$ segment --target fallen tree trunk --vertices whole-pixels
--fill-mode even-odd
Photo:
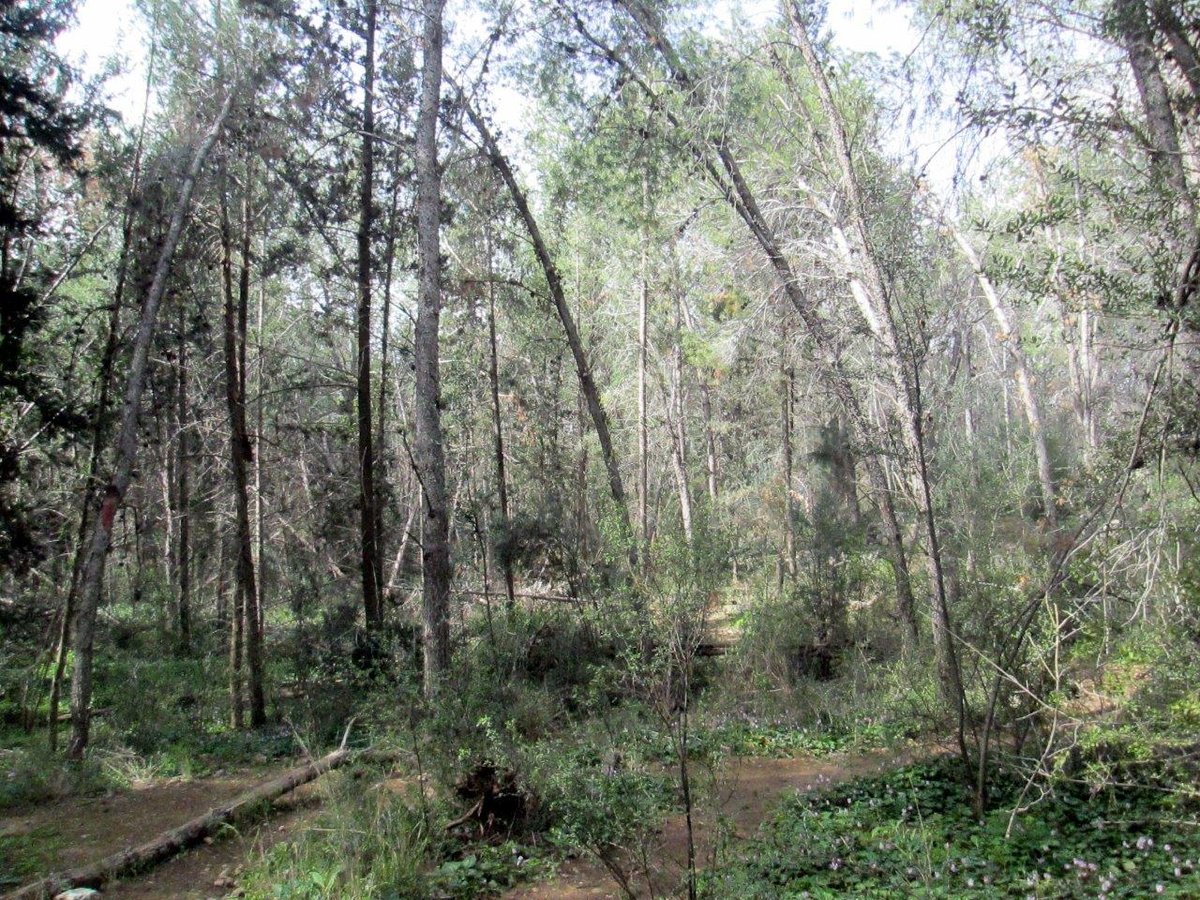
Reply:
[[[343,747],[311,763],[294,768],[283,775],[262,783],[203,815],[159,835],[152,840],[139,846],[125,848],[96,862],[52,875],[5,895],[6,900],[41,900],[73,888],[84,887],[98,888],[115,879],[161,862],[196,844],[225,824],[315,779],[346,762],[352,751]]]

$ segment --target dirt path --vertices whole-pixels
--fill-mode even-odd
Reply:
[[[725,821],[738,841],[750,837],[782,798],[793,792],[805,792],[904,765],[927,751],[908,750],[900,752],[883,752],[812,759],[735,758],[728,761],[714,785],[715,802],[704,805],[694,823],[698,864],[702,867],[711,859],[718,818]],[[601,865],[590,859],[580,858],[565,862],[554,879],[517,888],[504,895],[506,900],[579,900],[583,898],[617,898],[621,896],[611,875]],[[652,880],[656,896],[671,896],[686,876],[686,822],[682,813],[665,821],[653,851]],[[643,874],[635,880],[640,894],[646,893],[647,881]]]
[[[282,798],[273,805],[274,813],[264,821],[252,822],[220,837],[211,844],[201,844],[140,875],[124,879],[106,886],[103,897],[125,900],[168,900],[174,898],[193,900],[222,897],[235,887],[234,878],[243,865],[257,854],[291,837],[316,815],[318,803],[311,784],[297,789],[293,796]]]
[[[27,837],[40,858],[44,874],[86,864],[157,835],[231,799],[282,770],[254,769],[227,776],[165,782],[99,797],[66,799],[8,812],[0,817],[0,836]],[[309,783],[281,799],[273,806],[284,814],[262,822],[251,822],[197,847],[142,875],[107,886],[105,896],[136,898],[207,897],[225,894],[216,884],[225,869],[233,870],[256,846],[268,846],[281,838],[289,827],[301,818],[314,801],[314,785]]]

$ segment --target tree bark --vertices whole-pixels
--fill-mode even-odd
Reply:
[[[1186,29],[1170,0],[1153,0],[1152,12],[1154,20],[1160,30],[1166,37],[1170,47],[1171,55],[1192,92],[1191,101],[1193,108],[1200,103],[1200,57],[1193,42],[1189,37]]]
[[[817,360],[831,389],[846,411],[856,437],[865,444],[873,433],[841,358],[839,349],[818,307],[803,290],[773,229],[763,214],[726,141],[719,133],[709,141],[721,167],[717,168],[699,147],[695,148],[697,157],[709,177],[721,191],[727,203],[737,212],[768,259],[786,295],[796,310],[817,352]],[[889,561],[894,573],[898,612],[915,636],[917,629],[916,614],[903,539],[892,496],[877,450],[866,454],[864,460],[884,525]],[[651,45],[660,53],[686,100],[694,107],[702,110],[705,100],[664,34],[657,16],[636,0],[616,0],[633,17]]]
[[[248,183],[243,201],[241,260],[236,297],[233,284],[233,236],[228,204],[228,182],[223,162],[221,172],[221,227],[222,279],[224,298],[224,347],[226,407],[230,422],[229,458],[234,492],[237,550],[236,580],[231,640],[231,695],[234,727],[242,726],[241,699],[242,656],[244,651],[252,728],[266,723],[262,679],[261,634],[258,629],[257,594],[250,515],[247,465],[254,453],[248,434],[245,405],[245,323],[247,315],[250,258],[249,254],[250,204]]]
[[[793,414],[794,370],[788,358],[789,348],[789,331],[785,323],[781,331],[779,370],[780,420],[780,432],[783,468],[783,508],[784,514],[782,567],[794,584],[797,577],[796,522],[796,511],[793,496],[794,469],[793,450]]]
[[[566,301],[561,276],[532,213],[527,199],[508,162],[483,118],[464,98],[465,111],[481,138],[490,161],[507,186],[514,204],[527,230],[561,324],[564,329],[576,369],[579,382],[603,455],[611,494],[616,505],[624,540],[628,542],[628,556],[631,572],[638,569],[638,550],[630,519],[628,502],[610,431],[608,418],[592,373],[575,320]]]
[[[1029,362],[1024,350],[1020,336],[1014,329],[1008,312],[982,266],[978,255],[962,233],[951,224],[950,229],[953,237],[970,265],[995,321],[1005,349],[1013,361],[1018,388],[1034,447],[1045,522],[1052,527],[1057,524],[1057,497],[1050,458],[1039,403],[1034,392]]]
[[[78,608],[73,628],[76,655],[71,690],[72,735],[67,754],[72,758],[81,758],[87,749],[89,737],[95,622],[114,519],[131,481],[138,443],[138,423],[150,348],[156,328],[157,318],[175,251],[187,220],[192,197],[199,174],[227,119],[236,94],[234,89],[225,99],[212,124],[197,146],[180,186],[180,190],[143,305],[133,348],[122,410],[113,472],[104,490],[90,538],[88,550],[82,573]]]
[[[378,545],[377,526],[379,519],[376,509],[374,438],[372,427],[371,368],[371,239],[374,217],[373,203],[374,181],[374,137],[375,43],[377,16],[377,0],[366,0],[366,40],[364,64],[359,227],[357,233],[357,405],[359,480],[361,582],[365,619],[368,630],[377,632],[382,626],[382,566]]]
[[[441,310],[440,211],[441,186],[437,155],[437,134],[442,72],[442,16],[444,0],[423,0],[423,67],[416,137],[418,272],[418,311],[414,337],[415,425],[414,460],[423,498],[423,629],[424,689],[427,696],[434,696],[450,664],[449,618],[451,568],[443,438],[440,415],[439,327]]]
[[[498,500],[503,532],[507,535],[510,528],[510,516],[503,431],[499,388],[495,298],[492,238],[490,225],[485,224],[486,271],[488,284],[489,385],[491,394],[493,436]],[[506,553],[502,562],[507,609],[511,611],[515,606],[514,572],[510,555]]]
[[[640,266],[638,304],[637,399],[638,409],[638,515],[639,537],[642,544],[643,565],[648,561],[650,537],[649,510],[649,469],[647,383],[649,298],[648,246],[649,242],[649,230],[647,222],[643,221],[641,232]],[[644,221],[649,215],[649,194],[648,179],[644,174],[642,184]]]
[[[882,345],[893,385],[894,397],[909,460],[907,467],[922,518],[927,541],[926,556],[932,593],[935,650],[943,694],[956,714],[961,755],[965,764],[968,756],[963,739],[965,700],[956,650],[935,510],[932,481],[928,464],[921,397],[919,364],[915,359],[906,367],[896,328],[894,314],[886,282],[869,234],[865,206],[842,117],[837,108],[823,68],[811,43],[802,11],[797,0],[789,0],[788,9],[792,33],[816,87],[829,130],[854,242],[847,255],[857,257],[859,272],[850,270],[851,288],[873,334]],[[866,284],[854,285],[860,272]]]
[[[1196,218],[1195,202],[1188,186],[1176,118],[1173,111],[1167,86],[1159,66],[1145,0],[1113,0],[1117,25],[1128,56],[1144,111],[1153,148],[1152,160],[1160,177],[1176,196],[1186,214],[1188,228],[1194,227]]]
[[[190,479],[191,435],[190,411],[188,395],[188,352],[186,307],[181,297],[180,305],[176,384],[177,392],[177,446],[176,459],[177,481],[176,501],[179,517],[179,526],[176,562],[178,577],[177,611],[180,649],[184,652],[190,651],[191,637]]]

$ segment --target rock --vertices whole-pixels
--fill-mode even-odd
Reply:
[[[100,892],[91,888],[82,887],[72,889],[58,893],[53,900],[87,900],[87,898],[100,897]]]

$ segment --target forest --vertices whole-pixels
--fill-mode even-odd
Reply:
[[[13,898],[445,898],[1200,897],[1200,1],[1186,0],[7,0],[0,4],[0,893]],[[129,18],[119,47],[80,33],[83,8]]]

